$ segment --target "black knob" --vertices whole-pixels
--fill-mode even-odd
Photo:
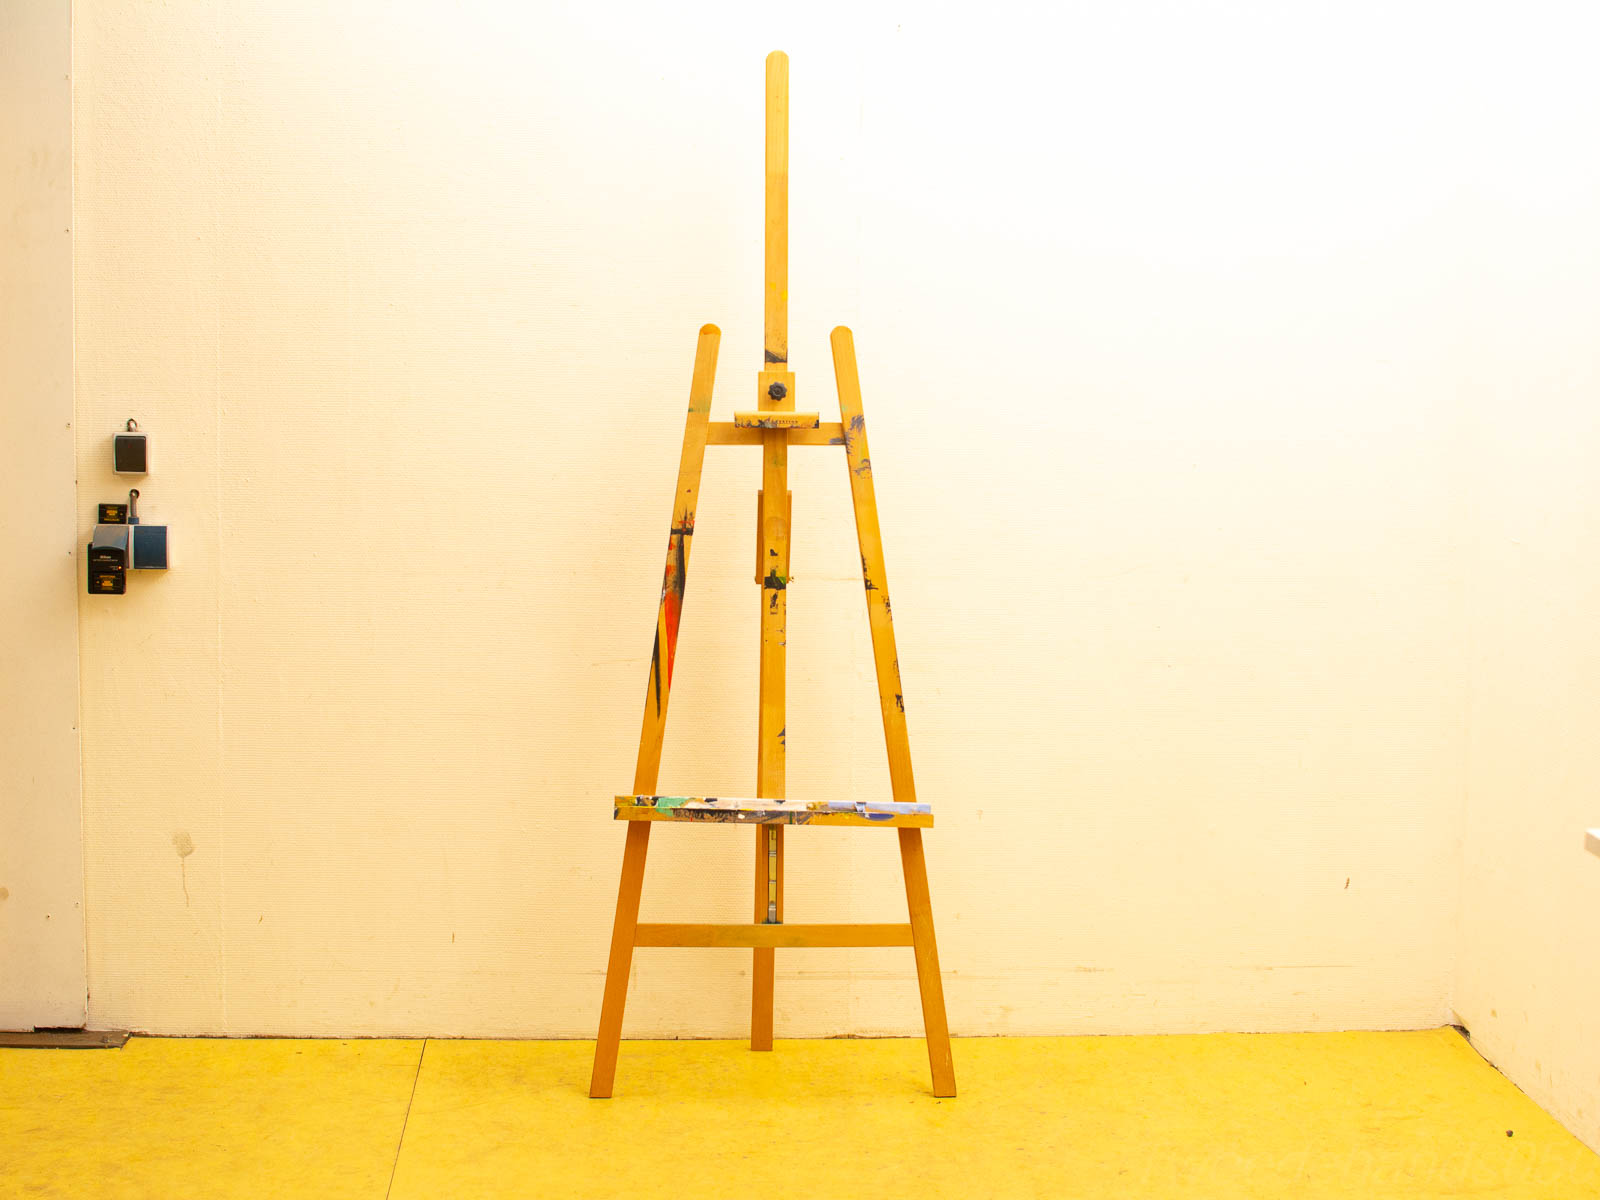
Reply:
[[[769,397],[774,400],[782,400],[786,394],[786,389],[784,384],[780,382],[774,382],[769,386],[768,393]]]

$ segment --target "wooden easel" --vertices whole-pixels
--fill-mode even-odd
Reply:
[[[823,424],[816,413],[795,412],[794,374],[787,369],[787,305],[788,59],[775,51],[766,60],[765,366],[758,376],[758,411],[736,413],[731,423],[709,421],[719,330],[712,324],[700,329],[633,790],[615,799],[615,817],[629,821],[590,1091],[591,1098],[611,1097],[634,946],[748,947],[754,949],[750,1049],[772,1049],[775,949],[796,947],[912,946],[916,962],[934,1095],[955,1096],[955,1084],[921,833],[934,823],[929,807],[916,800],[853,338],[843,326],[830,335],[842,421]],[[791,510],[786,468],[790,446],[844,446],[855,513],[893,800],[877,804],[786,800],[785,793],[786,612]],[[707,444],[763,447],[762,489],[757,502],[757,581],[761,588],[761,620],[757,800],[655,795],[704,451]],[[907,924],[784,924],[783,917],[784,826],[810,824],[897,829],[910,918]],[[755,826],[754,924],[638,924],[649,831],[656,821],[749,823]]]

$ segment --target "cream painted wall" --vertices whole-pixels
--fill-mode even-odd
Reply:
[[[1472,350],[1474,537],[1469,570],[1472,661],[1468,786],[1458,973],[1452,1003],[1480,1051],[1591,1146],[1600,1149],[1600,860],[1585,852],[1584,830],[1600,823],[1600,631],[1600,294],[1600,166],[1570,150],[1591,140],[1600,118],[1600,88],[1583,49],[1600,29],[1583,36],[1539,41],[1541,77],[1507,101],[1491,147],[1501,168],[1483,189],[1499,235],[1476,250],[1488,288]]]
[[[718,412],[748,403],[759,360],[761,62],[775,44],[794,59],[792,355],[804,404],[833,409],[826,330],[852,324],[861,354],[919,787],[941,816],[929,854],[952,1023],[961,1034],[1432,1026],[1449,1018],[1467,781],[1468,369],[1480,298],[1462,250],[1483,236],[1476,140],[1498,30],[1437,9],[1109,6],[989,20],[917,6],[606,8],[84,0],[76,6],[80,529],[123,485],[107,473],[105,439],[131,414],[155,439],[143,512],[173,527],[174,570],[80,606],[93,1020],[160,1032],[592,1035],[621,846],[608,798],[629,781],[695,329],[723,325]],[[790,793],[879,797],[887,791],[842,466],[814,450],[795,467]],[[755,459],[723,449],[708,468],[662,785],[739,794],[753,775],[756,613],[749,571]],[[780,958],[780,1034],[910,1031],[918,1026],[908,954],[829,951]],[[745,955],[645,950],[637,958],[628,1034],[735,1035],[748,1010]],[[790,917],[892,919],[904,906],[888,839],[811,829],[791,839]],[[695,829],[655,838],[646,919],[744,917],[749,831]]]
[[[0,415],[5,464],[0,469],[0,760],[0,1030],[82,1025],[86,1010],[84,893],[78,723],[78,649],[74,600],[77,527],[75,510],[73,404],[71,36],[68,6],[46,0],[20,0],[0,5]]]

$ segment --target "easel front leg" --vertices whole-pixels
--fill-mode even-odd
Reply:
[[[955,1097],[956,1089],[951,1048],[935,938],[930,895],[920,828],[903,828],[898,831],[908,906],[931,1071],[933,1094],[938,1097]]]
[[[831,338],[871,635],[893,796],[898,802],[914,802],[916,797],[883,553],[853,338],[848,328],[835,328]],[[901,828],[898,832],[933,1085],[934,1096],[952,1097],[956,1094],[953,1066],[920,828]]]
[[[646,821],[629,822],[628,829],[590,1089],[590,1098],[610,1098],[612,1093],[640,904],[650,826]]]

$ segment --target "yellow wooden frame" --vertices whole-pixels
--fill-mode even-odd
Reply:
[[[839,326],[830,337],[842,420],[833,423],[795,410],[795,377],[788,367],[787,306],[788,59],[775,51],[766,60],[766,206],[763,368],[757,378],[758,411],[736,413],[732,423],[708,420],[720,333],[714,325],[701,328],[691,386],[633,793],[615,798],[615,815],[628,825],[589,1095],[611,1096],[634,946],[748,947],[752,952],[751,1049],[772,1049],[775,950],[817,946],[910,946],[914,951],[934,1095],[954,1097],[956,1089],[921,833],[934,819],[916,797],[854,344],[850,330]],[[855,517],[893,801],[879,811],[838,811],[786,800],[786,625],[792,497],[788,489],[788,449],[796,445],[844,446]],[[755,578],[761,590],[757,770],[757,800],[729,802],[655,795],[704,452],[707,444],[762,447],[762,487],[758,495]],[[784,924],[784,838],[789,824],[894,827],[899,843],[910,920],[902,924]],[[639,924],[638,917],[650,829],[657,823],[701,823],[740,821],[756,826],[752,925]]]

